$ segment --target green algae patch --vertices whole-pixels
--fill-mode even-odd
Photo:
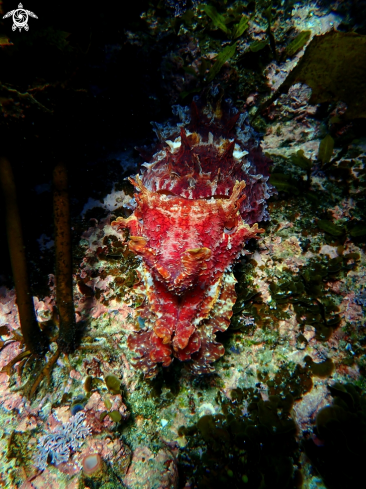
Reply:
[[[105,376],[105,382],[109,391],[113,394],[119,394],[121,389],[121,382],[115,375],[111,374]]]
[[[362,237],[366,235],[366,224],[357,224],[350,230],[350,234],[351,236],[356,238],[358,237]]]
[[[292,371],[288,366],[282,366],[276,373],[273,379],[268,381],[267,384],[269,388],[269,394],[272,395],[284,396],[282,401],[288,404],[288,410],[292,408],[293,401],[301,399],[303,395],[311,391],[313,384],[310,370],[308,366],[303,367],[298,363]]]
[[[110,399],[106,398],[105,400],[104,398],[104,403],[106,407],[108,410],[111,409],[112,405],[112,401],[111,403]]]
[[[273,173],[270,177],[269,181],[278,191],[290,193],[294,193],[298,191],[298,189],[296,183],[289,175],[278,173]]]
[[[294,55],[303,48],[308,41],[311,35],[311,31],[307,30],[308,31],[303,31],[298,34],[290,43],[287,47],[285,51],[286,58],[287,57],[291,57]]]
[[[208,82],[212,81],[219,72],[224,64],[228,60],[235,54],[237,44],[235,41],[235,43],[224,48],[218,55],[214,64],[209,73],[207,77]]]
[[[313,361],[313,360],[308,354],[304,359],[305,362],[310,368],[311,373],[315,376],[321,378],[327,378],[333,373],[334,369],[334,365],[333,361],[329,358],[328,358],[322,362],[317,363]]]
[[[269,289],[272,298],[271,305],[274,314],[284,316],[289,305],[291,303],[302,332],[307,325],[315,329],[317,340],[322,341],[329,339],[333,331],[339,326],[341,319],[339,315],[338,301],[335,295],[328,292],[325,284],[330,281],[337,280],[347,275],[348,271],[357,266],[358,256],[351,256],[347,254],[331,259],[324,256],[310,259],[307,265],[301,267],[299,274],[293,275],[286,272],[275,281],[270,284]],[[353,263],[348,262],[353,259]]]
[[[251,43],[249,47],[250,51],[255,52],[257,52],[263,49],[269,44],[269,40],[267,39],[263,40],[257,40]]]
[[[118,423],[122,420],[122,416],[120,412],[118,410],[114,410],[108,413],[108,414],[111,419],[115,422]]]
[[[292,164],[302,169],[307,171],[311,169],[312,167],[312,161],[304,156],[304,151],[302,150],[298,150],[298,151],[290,156]]]
[[[304,83],[312,89],[312,95],[309,101],[310,104],[316,104],[342,101],[348,106],[344,117],[348,119],[359,118],[366,118],[366,36],[351,32],[342,32],[332,31],[322,35],[315,36],[307,47],[303,56],[299,62],[290,73],[274,95],[263,104],[260,110],[264,109],[273,103],[282,93],[286,93],[294,83]]]
[[[239,23],[235,25],[234,26],[232,37],[235,39],[241,36],[249,26],[249,18],[245,17],[242,17]]]
[[[233,488],[242,488],[244,483],[250,483],[250,487],[299,487],[296,483],[299,474],[293,468],[292,462],[298,460],[300,453],[296,435],[296,425],[291,415],[293,399],[284,395],[270,395],[267,401],[262,400],[258,390],[237,388],[231,391],[231,400],[218,393],[217,400],[221,405],[223,414],[202,416],[194,425],[179,428],[178,433],[187,439],[187,444],[178,455],[183,477],[193,481],[196,488],[219,488],[229,486]],[[257,464],[259,452],[261,456],[261,463]],[[243,416],[244,408],[247,414]]]
[[[249,18],[245,16],[241,15],[234,14],[234,19],[239,18],[239,22],[233,25],[233,29],[231,31],[226,24],[232,22],[233,18],[229,15],[223,15],[218,12],[214,6],[205,4],[200,7],[212,21],[214,27],[218,28],[224,32],[230,39],[235,39],[239,37],[248,29],[249,25]]]
[[[210,18],[215,26],[217,27],[227,34],[229,31],[225,24],[225,17],[217,12],[216,8],[212,6],[208,5],[203,5],[202,8],[205,12]]]
[[[346,228],[335,224],[328,220],[319,220],[317,223],[318,227],[327,233],[333,236],[340,237],[338,236],[343,236],[346,232]]]
[[[334,145],[334,139],[329,134],[323,138],[320,143],[318,153],[318,158],[322,163],[323,165],[330,162],[333,153]]]
[[[92,391],[93,387],[93,377],[89,375],[88,375],[85,380],[84,383],[84,388],[87,393],[90,393]]]

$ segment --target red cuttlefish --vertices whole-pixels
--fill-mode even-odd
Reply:
[[[138,309],[145,327],[128,338],[128,347],[136,353],[135,364],[144,371],[147,377],[155,377],[158,363],[168,367],[174,357],[187,362],[194,373],[207,373],[213,371],[212,363],[224,354],[224,347],[216,341],[216,332],[226,330],[229,326],[233,306],[236,300],[235,285],[236,281],[230,269],[243,250],[246,241],[262,232],[256,223],[268,218],[265,203],[273,191],[267,182],[269,161],[262,153],[256,134],[246,122],[246,116],[232,107],[221,104],[215,111],[207,107],[201,111],[193,102],[190,115],[181,108],[180,115],[183,121],[174,126],[159,127],[160,144],[150,162],[143,165],[147,171],[131,180],[136,189],[134,213],[126,219],[120,217],[111,224],[120,230],[129,229],[129,249],[141,257],[140,282],[135,285],[135,293],[144,295],[146,299]]]

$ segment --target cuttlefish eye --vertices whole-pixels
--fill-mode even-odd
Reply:
[[[226,226],[224,229],[224,233],[229,235],[235,232],[236,228],[236,226],[232,227],[231,229],[228,229]]]
[[[232,234],[236,229],[238,221],[236,217],[235,219],[231,219],[225,223],[224,228],[224,232],[227,234]]]

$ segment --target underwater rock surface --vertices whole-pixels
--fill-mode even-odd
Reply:
[[[130,489],[243,489],[345,489],[362,480],[366,435],[366,206],[366,149],[364,108],[366,15],[362,2],[262,2],[167,0],[156,2],[128,3],[116,4],[112,12],[64,10],[55,17],[51,9],[37,7],[38,21],[33,21],[28,32],[12,32],[10,18],[4,19],[1,46],[0,124],[9,148],[22,206],[31,218],[23,221],[34,307],[39,327],[49,338],[49,351],[35,362],[25,349],[15,293],[2,241],[0,280],[0,487],[21,489],[82,489],[126,487]],[[211,269],[196,269],[214,281],[213,267],[225,268],[215,290],[220,294],[205,320],[196,308],[193,334],[208,332],[218,351],[226,351],[215,363],[200,364],[194,351],[190,360],[179,361],[185,349],[174,350],[175,331],[162,331],[168,342],[154,332],[159,285],[167,298],[180,297],[168,277],[159,282],[159,269],[180,275],[185,248],[176,251],[174,267],[164,253],[165,243],[149,229],[171,212],[173,202],[191,212],[197,201],[212,215],[220,206],[230,206],[236,181],[247,184],[238,195],[237,228],[266,228],[238,250],[246,254],[235,260],[235,234],[226,234],[219,219],[187,219],[186,228],[168,223],[165,229],[178,236],[185,229],[211,228],[200,247],[210,249]],[[76,316],[76,351],[57,355],[59,326],[51,201],[52,153],[58,160],[60,143],[68,150],[73,257],[73,293]],[[147,210],[138,230],[159,254],[143,256],[129,248],[128,229],[110,224],[138,213],[134,191]],[[159,140],[152,149],[142,148],[142,162],[132,148],[151,142],[150,120],[168,121],[172,104],[188,105],[198,93],[234,102],[191,109],[173,105],[175,121],[153,125]],[[154,334],[170,354],[163,357],[172,363],[167,367],[149,356],[156,346],[148,341]],[[268,199],[263,196],[268,158],[273,161],[269,181],[279,192]],[[141,191],[124,178],[140,172]],[[197,290],[193,272],[183,285]],[[212,190],[218,167],[221,172],[212,202]],[[85,439],[78,436],[80,426],[91,432]],[[236,166],[237,146],[246,154]],[[183,175],[190,167],[196,186]],[[230,237],[231,249],[225,248],[222,235]],[[29,396],[40,371],[45,374]],[[217,318],[222,331],[210,328]],[[232,158],[224,156],[233,141]],[[147,269],[154,288],[146,286]],[[202,370],[214,370],[210,375],[195,375]],[[207,155],[211,132],[213,150]],[[172,179],[168,164],[176,165]],[[226,267],[225,257],[236,265]],[[264,175],[257,186],[256,174]],[[131,239],[131,246],[143,245]],[[135,15],[126,11],[132,5]]]

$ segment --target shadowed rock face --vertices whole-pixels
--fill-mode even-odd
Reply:
[[[224,347],[215,341],[215,332],[228,329],[236,297],[234,276],[228,270],[242,251],[246,241],[261,232],[256,222],[267,218],[265,203],[273,189],[267,184],[269,162],[263,155],[250,127],[245,124],[245,117],[230,107],[200,110],[193,104],[190,118],[184,113],[184,121],[174,126],[159,126],[157,132],[163,144],[159,145],[151,161],[143,165],[148,170],[131,180],[137,191],[135,195],[136,205],[134,212],[128,219],[119,218],[111,224],[120,230],[128,229],[130,234],[129,249],[141,257],[140,280],[134,290],[146,298],[138,311],[144,320],[145,329],[129,337],[128,346],[137,353],[136,363],[150,378],[156,374],[158,362],[168,367],[174,356],[182,361],[191,360],[190,367],[196,373],[212,372],[212,363],[224,354]]]

